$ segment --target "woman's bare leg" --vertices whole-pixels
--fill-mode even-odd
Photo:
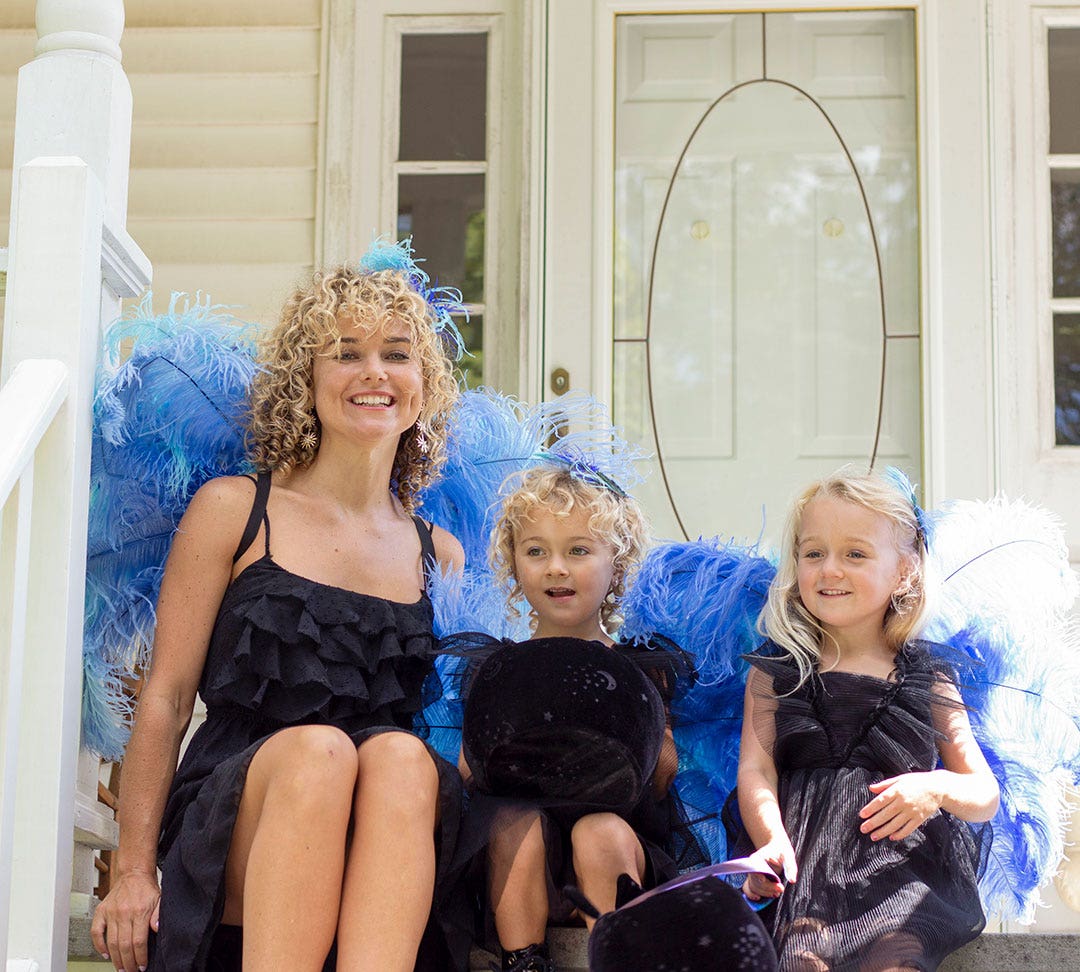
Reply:
[[[574,826],[571,832],[574,870],[581,890],[601,914],[614,910],[615,906],[617,880],[620,874],[627,873],[640,885],[644,880],[645,861],[644,852],[636,835],[628,823],[614,813],[594,813],[581,818]],[[595,919],[584,915],[587,928],[591,932]]]
[[[434,829],[438,810],[438,773],[433,760],[423,743],[409,733],[390,731],[367,740],[358,748],[358,779],[354,810],[354,834],[345,869],[338,933],[338,972],[411,972],[431,908],[435,869]]]
[[[224,923],[244,925],[244,972],[267,970],[321,970],[336,928],[345,855],[345,842],[357,771],[356,748],[346,734],[329,726],[299,726],[280,731],[260,747],[250,765],[227,861]]]
[[[505,815],[495,821],[489,845],[489,895],[499,942],[504,951],[518,950],[530,945],[544,942],[549,911],[546,853],[541,820],[537,813]]]

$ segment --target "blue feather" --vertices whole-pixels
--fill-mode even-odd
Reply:
[[[238,473],[245,468],[242,418],[254,369],[254,335],[225,309],[200,298],[184,302],[183,295],[173,294],[167,313],[154,316],[149,293],[133,314],[106,331],[104,361],[99,371],[94,404],[84,632],[84,737],[87,747],[110,759],[122,758],[132,707],[121,680],[147,666],[155,622],[155,608],[164,565],[174,531],[193,493],[211,477]],[[130,356],[123,361],[122,350],[130,344]]]

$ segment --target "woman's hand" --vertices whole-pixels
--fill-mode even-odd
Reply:
[[[743,886],[743,893],[752,901],[779,897],[786,883],[794,883],[797,877],[797,866],[793,848],[789,840],[785,837],[774,839],[758,848],[748,859],[771,868],[777,876],[774,880],[759,874],[749,874]]]
[[[119,878],[95,912],[91,928],[91,939],[96,950],[107,960],[111,960],[116,969],[125,972],[138,972],[145,969],[148,963],[148,929],[158,930],[160,890],[155,876],[144,872],[131,872]]]
[[[870,784],[868,788],[875,796],[858,812],[863,821],[859,829],[876,841],[887,837],[894,841],[902,840],[909,836],[941,808],[943,797],[936,772],[918,772],[905,774]]]

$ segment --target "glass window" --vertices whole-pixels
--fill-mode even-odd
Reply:
[[[1051,28],[1049,32],[1048,45],[1050,124],[1050,153],[1055,154],[1080,154],[1080,28]]]
[[[1051,170],[1051,197],[1053,228],[1052,254],[1053,262],[1053,297],[1075,298],[1080,297],[1080,169]]]
[[[407,34],[402,37],[401,64],[401,114],[399,160],[484,160],[486,153],[486,110],[487,34]]]
[[[483,362],[485,303],[489,282],[485,264],[486,241],[488,157],[488,78],[489,37],[485,32],[466,33],[405,33],[401,39],[400,115],[398,157],[394,164],[397,186],[396,214],[398,238],[411,236],[417,252],[425,259],[424,268],[435,284],[459,288],[471,318],[458,321],[469,352],[461,364],[461,380],[471,388],[484,382]]]
[[[1080,159],[1080,96],[1080,27],[1061,27],[1048,30],[1049,170],[1052,231],[1051,246],[1052,279],[1050,285],[1053,334],[1055,442],[1059,446],[1080,446]]]
[[[919,481],[922,456],[918,247],[919,234],[915,16],[910,10],[809,13],[632,15],[618,17],[616,46],[614,418],[655,460],[641,493],[659,536],[731,535],[777,543],[790,497],[802,484],[847,462],[900,466]]]
[[[1056,444],[1080,446],[1080,314],[1054,314],[1055,403]]]
[[[415,248],[425,261],[423,268],[435,283],[459,287],[466,302],[473,305],[484,301],[484,227],[485,177],[481,175],[401,175],[398,181],[398,236],[412,236]]]

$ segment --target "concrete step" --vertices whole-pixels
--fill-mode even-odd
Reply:
[[[1008,934],[984,933],[981,937],[947,959],[940,967],[940,972],[1080,972],[1080,936],[1057,934]],[[548,937],[551,954],[560,972],[588,972],[585,929],[567,928],[551,928]],[[475,949],[469,966],[473,970],[487,972],[490,963],[496,959],[488,953]]]

